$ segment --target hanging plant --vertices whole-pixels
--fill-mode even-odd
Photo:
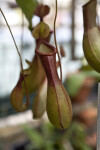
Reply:
[[[96,23],[96,9],[97,1],[95,0],[91,0],[91,1],[87,3],[87,4],[83,6],[83,13],[84,25],[84,29],[83,44],[83,50],[86,58],[91,67],[95,69],[93,70],[95,70],[100,73],[100,31],[97,26]]]
[[[37,119],[41,118],[45,111],[46,111],[46,107],[47,93],[47,79],[45,78],[43,83],[42,83],[38,89],[38,90],[33,100],[32,109],[33,115],[33,119]]]
[[[26,61],[29,66],[29,68],[25,69],[23,69],[22,60],[12,33],[11,30],[3,13],[1,9],[1,12],[4,17],[11,34],[13,39],[20,59],[21,71],[19,79],[11,94],[11,103],[14,108],[18,111],[25,111],[29,104],[29,93],[32,93],[37,90],[37,93],[33,101],[32,110],[33,114],[33,118],[40,118],[43,114],[45,110],[46,109],[48,117],[51,123],[56,127],[60,129],[63,129],[68,128],[71,123],[72,119],[72,107],[70,98],[62,83],[62,69],[60,55],[58,49],[56,38],[56,29],[57,7],[57,0],[56,1],[56,11],[54,21],[54,35],[55,47],[49,44],[50,37],[52,33],[52,31],[50,31],[49,25],[44,22],[44,18],[50,11],[50,10],[49,6],[45,5],[39,5],[36,9],[37,3],[37,1],[31,0],[29,5],[26,4],[26,0],[23,2],[16,0],[18,4],[21,8],[26,17],[29,22],[29,29],[33,32],[31,32],[33,36],[36,40],[36,51],[35,49],[36,54],[31,62],[27,60]],[[40,19],[40,23],[38,23],[34,28],[32,25],[32,20],[33,14],[37,15]],[[64,57],[65,56],[63,48],[61,47],[60,49],[62,57]],[[59,78],[57,70],[57,63],[60,68],[60,78]],[[26,94],[27,100],[25,104],[23,102],[23,98],[24,94]],[[56,61],[56,53],[58,56],[58,64]],[[43,81],[47,79],[48,83]],[[34,7],[30,5],[35,4]],[[47,90],[44,90],[44,86],[45,88]]]
[[[38,55],[35,55],[31,63],[30,64],[28,63],[29,64],[29,68],[24,70],[25,73],[27,70],[31,70],[30,73],[26,78],[26,82],[28,90],[30,94],[35,92],[40,86],[43,82],[46,76],[42,65],[40,59]],[[22,85],[24,93],[25,93],[25,89],[24,82],[22,82]]]
[[[30,72],[28,69],[25,73],[24,75],[24,73],[22,61],[21,56],[19,52],[18,48],[13,35],[9,25],[3,12],[0,7],[0,11],[6,23],[11,35],[17,51],[20,61],[21,72],[20,75],[17,85],[15,86],[11,93],[11,103],[14,108],[18,111],[22,111],[21,112],[26,110],[29,104],[29,94],[27,88],[25,77],[26,76],[30,74]],[[25,104],[23,102],[23,92],[21,84],[23,80],[24,84],[25,90],[27,100]]]
[[[48,80],[47,93],[47,101],[46,108],[48,116],[49,119],[52,124],[56,127],[60,129],[64,129],[68,127],[70,125],[72,118],[72,108],[70,99],[67,92],[64,87],[61,81],[58,76],[56,65],[56,55],[57,51],[56,50],[53,46],[49,44],[44,41],[39,41],[41,42],[37,45],[36,52],[39,55],[43,66]]]

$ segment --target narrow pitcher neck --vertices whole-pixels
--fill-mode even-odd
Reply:
[[[55,83],[59,78],[58,77],[56,65],[56,52],[57,54],[56,48],[51,45],[45,41],[40,41],[37,46],[37,47],[35,51],[39,56],[41,60],[43,66],[48,80],[48,82],[52,84],[54,79]]]
[[[40,56],[42,64],[44,68],[48,81],[49,84],[54,84],[54,82],[57,82],[59,78],[58,75],[56,65],[56,54],[49,56],[42,56],[44,55]]]
[[[97,4],[96,0],[91,0],[91,1],[87,3],[87,4],[83,6],[83,12],[84,26],[84,32],[86,32],[90,29],[96,26],[96,4]]]

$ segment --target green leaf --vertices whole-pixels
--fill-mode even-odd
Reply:
[[[30,25],[31,23],[31,21],[34,14],[34,10],[35,10],[38,4],[37,0],[16,0],[17,3],[22,10],[26,17],[29,22]]]

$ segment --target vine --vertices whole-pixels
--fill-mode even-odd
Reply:
[[[26,83],[25,78],[24,72],[23,69],[23,65],[21,56],[16,43],[13,35],[9,25],[5,16],[1,8],[0,7],[0,11],[6,23],[11,35],[15,46],[18,54],[19,56],[20,61],[21,71],[24,81],[25,88],[27,100],[26,105],[27,107],[29,104],[29,96]]]
[[[61,61],[58,49],[56,37],[56,26],[57,12],[57,6],[58,8],[57,0],[56,1],[56,9],[54,21],[54,39],[56,48],[59,61],[60,71],[60,76],[62,82],[62,70]]]

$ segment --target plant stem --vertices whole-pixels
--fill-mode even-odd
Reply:
[[[97,150],[100,150],[100,83],[98,83],[98,97],[97,110]]]
[[[22,11],[21,10],[22,15],[22,19],[21,28],[21,41],[20,48],[21,46],[20,55],[22,55],[23,47],[23,41],[24,29],[24,15]]]
[[[58,49],[57,45],[56,34],[56,24],[57,12],[57,0],[56,1],[56,9],[54,23],[54,36],[55,44],[56,48],[59,61],[60,69],[60,76],[62,82],[62,70],[61,61]]]
[[[27,100],[26,104],[28,107],[29,101],[29,96],[26,83],[24,74],[23,70],[23,66],[21,56],[16,43],[13,35],[9,25],[5,16],[1,8],[0,9],[1,13],[6,23],[11,35],[16,48],[17,52],[19,56],[21,69],[22,71],[22,76],[23,74],[25,88]]]

